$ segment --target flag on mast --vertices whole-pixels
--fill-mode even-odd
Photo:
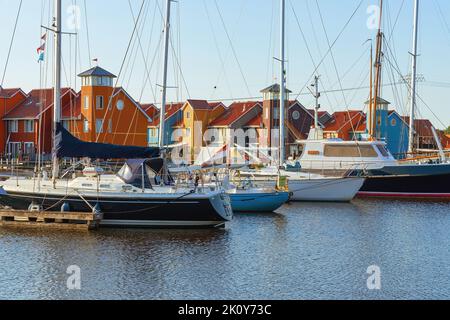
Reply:
[[[38,62],[40,62],[44,61],[45,55],[46,41],[47,33],[44,33],[41,37],[41,44],[37,49],[38,58]]]

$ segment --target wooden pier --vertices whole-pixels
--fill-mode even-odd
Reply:
[[[100,213],[78,212],[66,212],[26,211],[7,209],[0,209],[0,226],[4,227],[31,228],[45,228],[69,230],[94,230],[99,228],[100,222],[104,215]]]

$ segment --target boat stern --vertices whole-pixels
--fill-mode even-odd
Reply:
[[[231,221],[233,218],[233,211],[232,209],[230,196],[227,193],[223,192],[218,192],[214,195],[210,199],[211,204],[217,213],[223,220],[225,222]]]

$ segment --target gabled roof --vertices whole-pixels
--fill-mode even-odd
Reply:
[[[376,101],[378,105],[379,104],[386,104],[390,105],[391,103],[388,101],[380,97],[378,97]],[[367,105],[371,102],[370,99],[366,101],[365,104]],[[372,100],[374,100],[373,98]]]
[[[69,99],[68,103],[67,103],[61,107],[61,119],[63,120],[67,120],[80,119],[81,117],[81,94],[79,93],[71,99]]]
[[[159,112],[159,109],[153,104],[141,104],[141,107],[147,115],[153,119]]]
[[[14,96],[18,93],[20,92],[25,96],[27,95],[23,92],[21,88],[2,88],[0,85],[0,98],[10,98]]]
[[[195,110],[212,110],[213,108],[214,107],[205,100],[196,100],[190,99],[186,102]]]
[[[113,97],[117,96],[121,91],[134,105],[147,119],[150,123],[153,120],[142,108],[140,104],[133,99],[123,87],[118,87],[114,88],[112,96]]]
[[[281,92],[279,84],[274,84],[270,86],[261,90],[260,92],[263,93],[279,93]],[[286,88],[286,92],[288,93],[292,93],[293,92]]]
[[[176,114],[176,113],[182,109],[185,104],[180,102],[178,103],[171,103],[166,105],[165,119],[166,121]],[[158,127],[160,123],[160,119],[159,108],[157,114],[153,117],[153,121],[150,122],[149,126],[154,127]]]
[[[245,128],[258,128],[262,127],[263,121],[262,113],[258,113],[258,115],[250,120],[247,124],[244,125]]]
[[[239,119],[252,110],[257,107],[261,107],[262,103],[253,101],[246,102],[236,102],[230,105],[226,111],[221,115],[217,118],[211,122],[210,127],[228,127],[230,126]]]
[[[97,66],[83,72],[78,75],[80,77],[98,76],[100,77],[104,76],[105,77],[110,77],[115,78],[117,77],[113,74],[100,67]]]
[[[359,127],[365,120],[365,114],[361,111],[353,110],[348,111],[342,111],[333,113],[332,119],[325,124],[324,131],[329,132],[338,132],[346,127],[355,128]]]
[[[432,137],[433,135],[432,129],[433,125],[430,120],[426,119],[415,119],[414,124],[414,130],[417,135],[423,137]],[[405,116],[403,117],[402,117],[406,123],[410,123],[410,117]]]
[[[11,111],[5,115],[4,120],[9,120],[28,119],[33,120],[38,118],[40,114],[44,112],[49,108],[53,106],[53,88],[46,89],[36,89],[31,91],[26,99]],[[70,88],[61,88],[61,100],[67,93],[71,92],[75,97],[76,93]]]
[[[398,118],[403,122],[404,122],[407,127],[409,128],[409,121],[408,123],[405,121],[405,117],[401,116],[397,111],[393,110],[389,110],[388,113],[388,117],[390,117],[394,115]],[[407,119],[409,120],[409,118]]]

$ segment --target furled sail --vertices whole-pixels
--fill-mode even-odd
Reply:
[[[122,146],[110,144],[85,142],[76,138],[59,123],[57,127],[55,139],[55,151],[58,158],[85,158],[85,157],[93,159],[133,159],[152,158],[159,157],[160,153],[160,149],[151,147],[126,146]]]

